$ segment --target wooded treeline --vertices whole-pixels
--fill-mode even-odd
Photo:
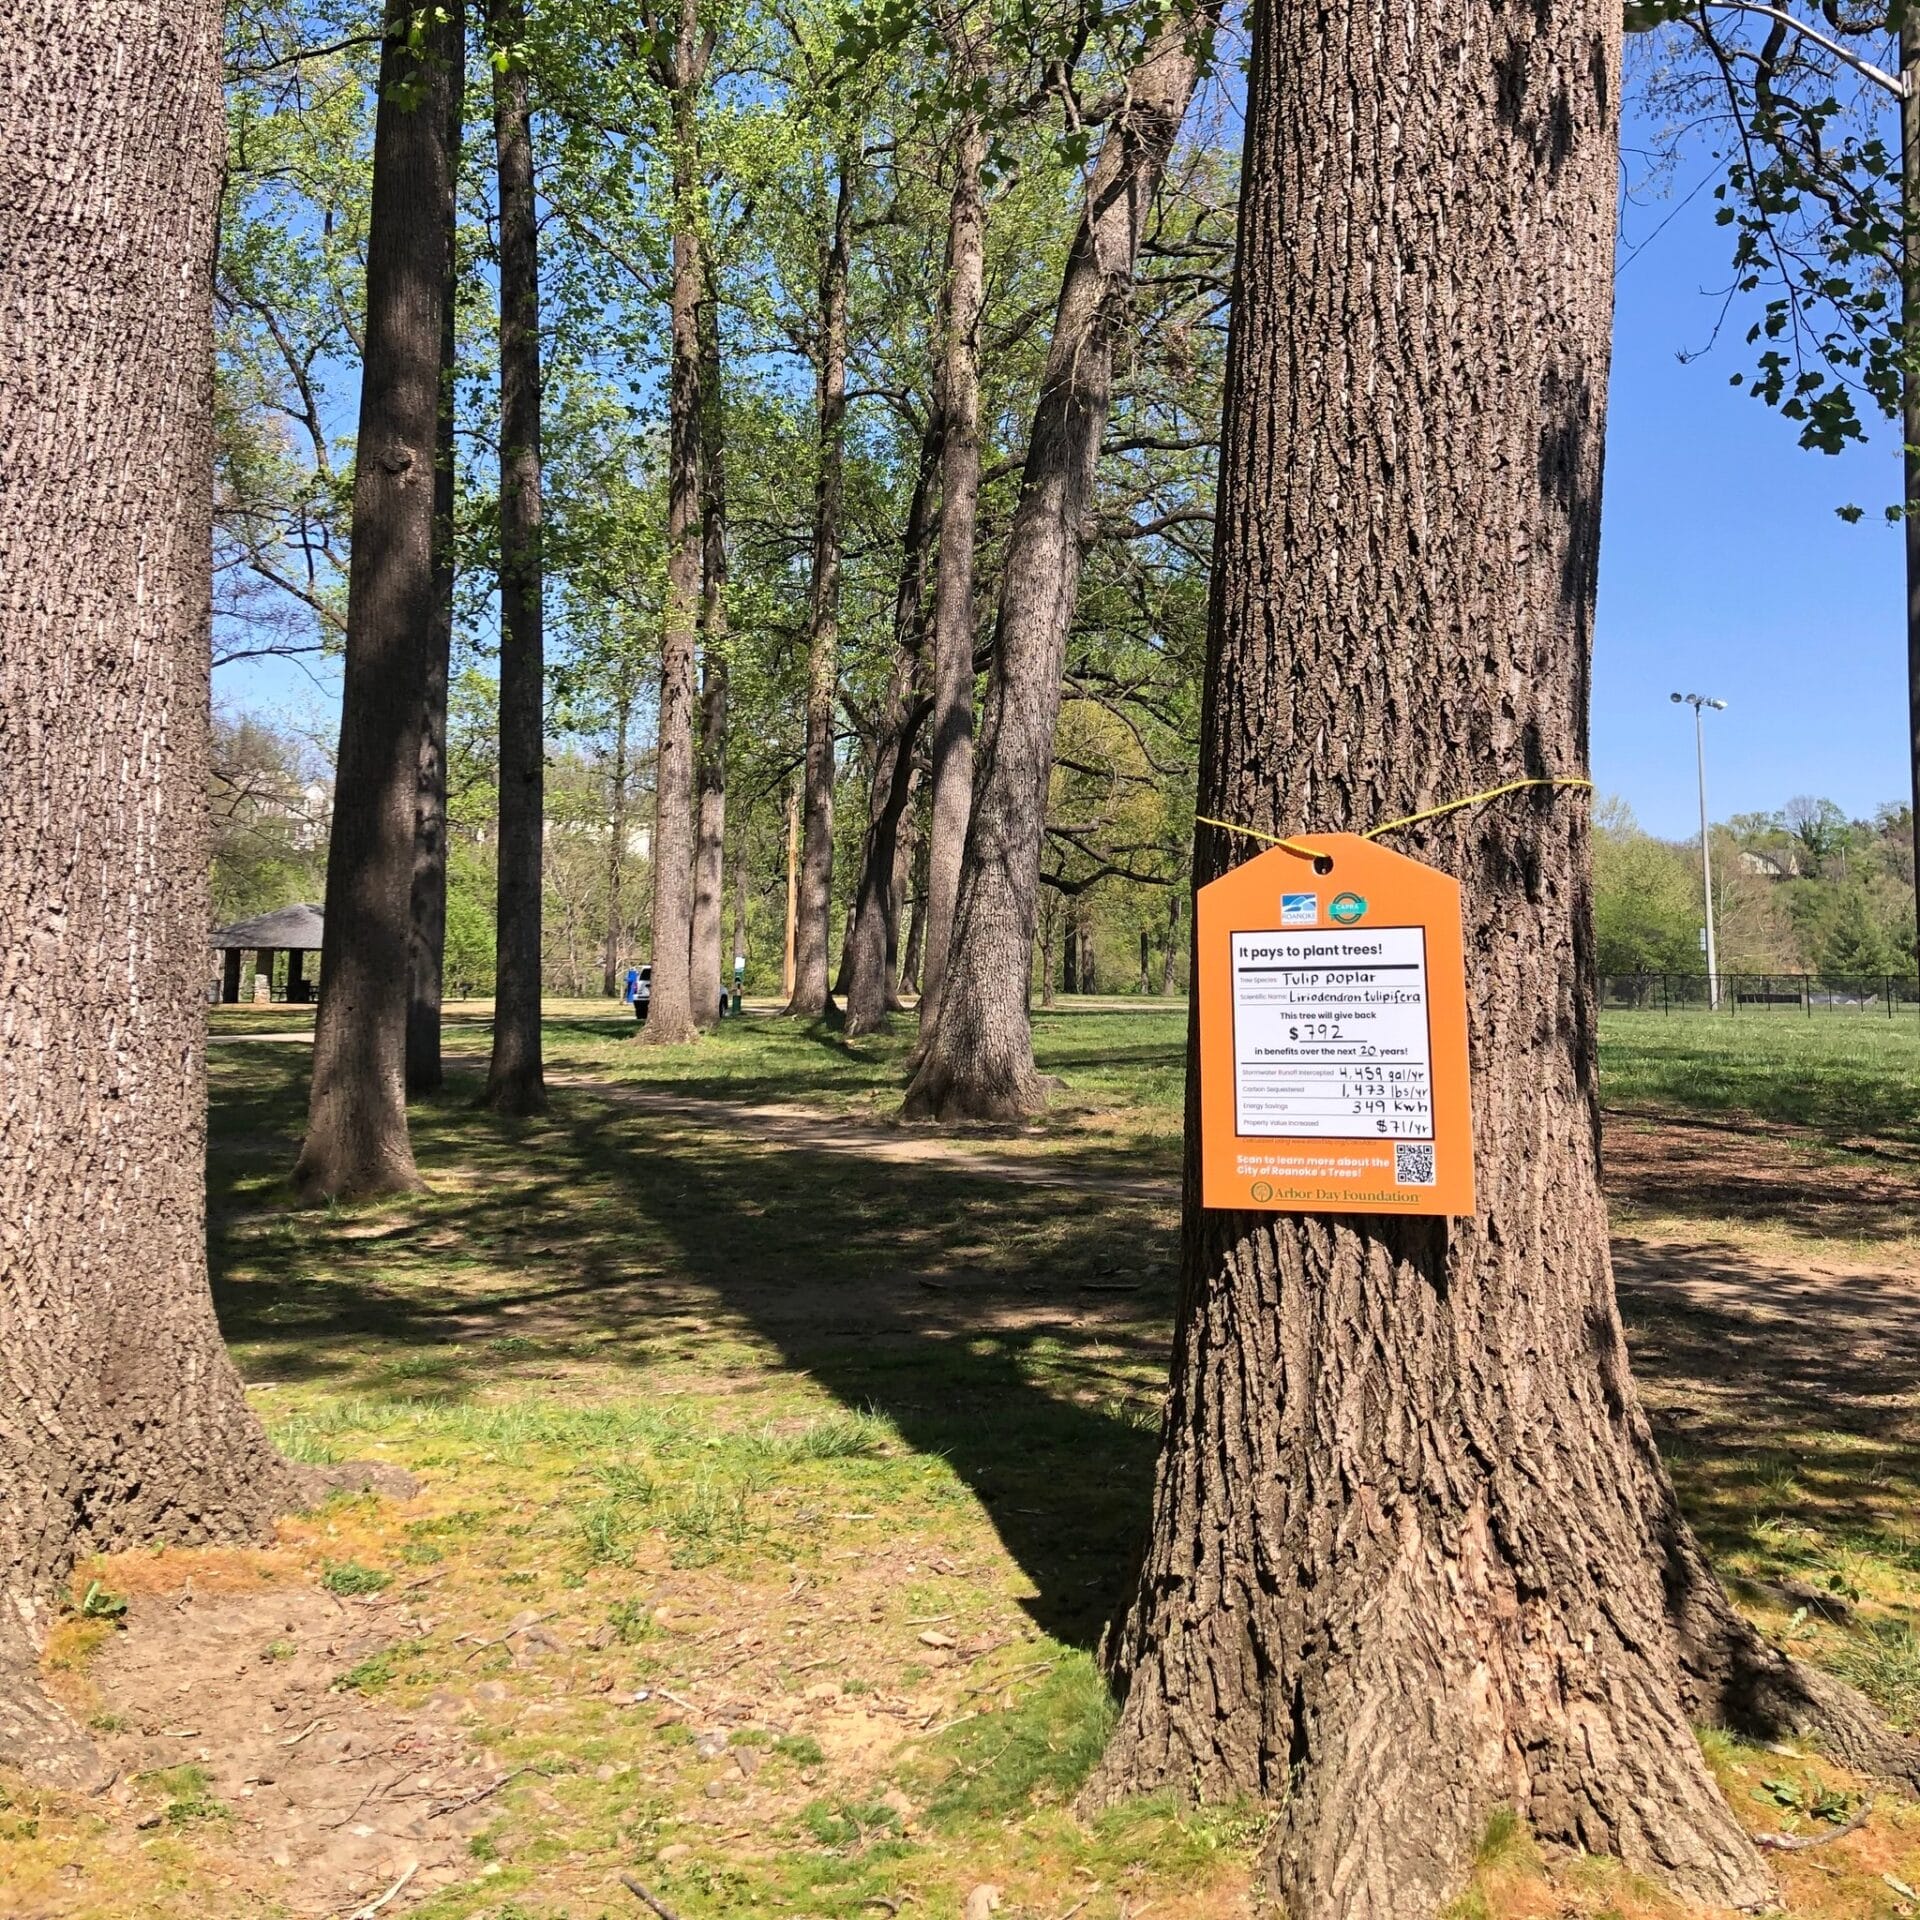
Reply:
[[[992,1028],[951,1038],[960,1075],[944,1104],[1027,1106],[1033,1090],[973,1066],[1024,1051],[1028,989],[1165,991],[1184,979],[1183,885],[1235,180],[1226,92],[1205,77],[1211,15],[998,11],[986,4],[860,25],[840,11],[710,7],[624,22],[584,9],[453,16],[398,8],[381,21],[360,12],[242,6],[228,21],[230,173],[220,258],[219,632],[225,656],[308,648],[345,654],[344,751],[358,735],[355,658],[372,626],[352,608],[354,440],[342,412],[357,391],[363,446],[381,388],[359,311],[378,312],[380,128],[457,94],[448,62],[493,78],[430,143],[455,181],[448,344],[411,336],[419,376],[436,345],[452,479],[446,577],[417,585],[451,607],[452,665],[425,687],[413,735],[439,741],[418,816],[429,900],[493,912],[496,956],[527,949],[555,991],[613,990],[630,962],[652,961],[654,1042],[703,1023],[738,951],[757,989],[791,984],[794,1011],[872,1027],[945,964],[966,869],[974,732],[1010,673],[1041,730],[1023,760],[992,752],[978,786],[1026,851],[1007,901],[960,924],[976,958],[960,1010]],[[536,680],[547,776],[539,836],[514,827]],[[333,819],[363,873],[372,783],[360,773]],[[511,381],[502,322],[518,306],[534,315],[539,359]],[[793,980],[784,969],[789,813],[797,817]],[[513,247],[515,191],[532,193],[532,240]],[[528,663],[534,602],[544,608],[544,659]],[[537,1099],[537,1063],[520,1065],[516,1103]],[[503,147],[502,92],[527,111]],[[1001,871],[1001,827],[971,869]],[[410,748],[386,745],[390,789]],[[358,1185],[344,1163],[317,1181]]]

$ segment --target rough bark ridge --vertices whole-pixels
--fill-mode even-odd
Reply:
[[[975,620],[975,552],[981,478],[979,336],[985,300],[984,271],[986,212],[981,183],[988,142],[977,116],[967,115],[958,132],[939,328],[942,355],[937,405],[943,428],[941,525],[935,579],[929,767],[931,790],[924,941],[924,985],[918,1011],[923,1038],[930,1035],[949,950],[972,799]],[[955,80],[972,79],[976,63],[968,43],[955,39]]]
[[[32,1661],[76,1554],[153,1542],[257,1539],[297,1486],[249,1410],[217,1330],[207,1286],[204,1231],[204,1035],[208,898],[205,823],[211,542],[212,258],[224,140],[218,62],[220,9],[201,0],[88,0],[16,11],[0,57],[0,471],[0,1026],[0,1762],[71,1780],[90,1767],[85,1737],[38,1691]]]
[[[717,296],[710,279],[700,315],[701,381],[705,417],[702,442],[702,595],[700,625],[702,664],[699,749],[696,769],[697,809],[690,953],[693,1017],[698,1026],[711,1026],[718,1019],[718,992],[723,981],[722,930],[730,689],[728,653],[726,498]]]
[[[434,474],[434,614],[428,641],[418,749],[414,856],[410,895],[409,990],[406,1036],[406,1092],[410,1098],[432,1092],[443,1084],[442,1021],[447,884],[446,736],[455,588],[454,530],[455,492],[454,386],[457,352],[455,303],[454,204],[451,192],[443,212],[447,242]],[[457,171],[464,75],[455,75],[450,106],[451,180]]]
[[[519,48],[526,27],[522,0],[506,0],[495,11],[496,62],[493,88],[499,208],[501,455],[499,586],[501,604],[495,1010],[485,1105],[498,1113],[529,1114],[545,1108],[541,1025],[544,787],[544,710],[541,398],[537,222],[527,72]]]
[[[845,1032],[855,1035],[880,1029],[896,1006],[895,985],[901,876],[901,825],[914,790],[914,743],[931,703],[916,696],[925,644],[927,558],[939,457],[938,424],[923,433],[915,484],[901,541],[901,566],[896,595],[893,658],[876,734],[869,812],[851,934],[846,949]]]
[[[1027,997],[1038,906],[1039,868],[1065,650],[1093,519],[1096,469],[1111,397],[1113,350],[1129,310],[1135,261],[1149,206],[1186,111],[1220,0],[1207,0],[1192,18],[1176,13],[1142,54],[1102,144],[1065,271],[1006,554],[986,711],[979,742],[964,862],[935,1013],[904,1106],[910,1117],[1010,1119],[1039,1109],[1045,1086],[1034,1065]]]
[[[834,212],[823,255],[820,289],[818,355],[818,453],[808,626],[809,636],[803,796],[803,843],[795,936],[794,982],[786,1013],[812,1018],[830,1012],[829,969],[833,871],[834,741],[838,694],[838,650],[847,332],[847,288],[853,196],[851,160],[843,153],[837,163]]]
[[[321,996],[316,1024],[307,1136],[294,1171],[295,1183],[310,1200],[406,1191],[418,1186],[405,1115],[405,1060],[419,744],[427,649],[434,622],[434,470],[445,283],[442,211],[452,190],[448,92],[461,54],[444,19],[432,29],[424,61],[409,48],[406,0],[387,7],[376,118],[366,280],[367,311],[356,464],[340,735],[328,863]]]
[[[651,939],[651,1002],[641,1037],[647,1044],[682,1044],[696,1038],[691,987],[695,660],[703,565],[700,485],[702,410],[699,311],[704,281],[698,199],[697,93],[711,56],[712,38],[701,34],[695,0],[681,0],[675,41],[657,63],[660,81],[673,103],[673,221],[670,320],[668,555],[657,733]]]
[[[1676,1594],[1689,1595],[1709,1644],[1732,1615],[1686,1532],[1635,1397],[1617,1315],[1600,1190],[1586,802],[1543,788],[1438,820],[1397,842],[1463,882],[1480,1214],[1457,1222],[1201,1212],[1195,1202],[1193,1093],[1180,1315],[1151,1533],[1134,1607],[1108,1650],[1126,1704],[1090,1798],[1164,1787],[1279,1802],[1274,1873],[1293,1920],[1427,1916],[1460,1887],[1489,1814],[1510,1805],[1547,1839],[1619,1856],[1694,1898],[1739,1905],[1769,1898],[1768,1875],[1708,1777],[1687,1718],[1708,1692],[1684,1670]],[[1256,7],[1202,747],[1200,811],[1267,829],[1358,829],[1510,779],[1583,770],[1611,299],[1619,10],[1602,0],[1520,11],[1478,0],[1417,20],[1381,0],[1358,0],[1334,17]],[[1245,850],[1210,827],[1196,838],[1196,879],[1209,881]]]

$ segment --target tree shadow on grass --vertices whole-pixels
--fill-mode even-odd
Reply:
[[[211,1175],[216,1300],[224,1327],[255,1378],[322,1382],[339,1393],[458,1399],[510,1372],[537,1378],[540,1352],[641,1369],[677,1362],[807,1374],[846,1405],[883,1414],[916,1451],[943,1456],[972,1490],[1034,1590],[1024,1603],[1043,1631],[1086,1647],[1119,1602],[1146,1522],[1173,1291],[1174,1213],[1167,1202],[991,1181],[948,1167],[877,1165],[792,1145],[756,1146],[568,1088],[543,1119],[508,1125],[471,1112],[464,1075],[414,1113],[415,1152],[434,1192],[374,1210],[295,1214],[281,1200],[303,1060],[253,1063],[220,1094]]]

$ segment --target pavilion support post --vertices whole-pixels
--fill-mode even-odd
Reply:
[[[239,948],[227,948],[223,954],[223,973],[222,1002],[228,1004],[238,1003],[240,996],[241,973],[243,954]]]
[[[287,1000],[289,1004],[304,1003],[308,998],[305,987],[304,972],[305,950],[291,947],[288,951]]]

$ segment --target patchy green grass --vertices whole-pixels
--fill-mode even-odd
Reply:
[[[1255,1911],[1266,1813],[1148,1801],[1084,1819],[1073,1805],[1113,1720],[1093,1652],[1124,1591],[1148,1502],[1172,1310],[1183,1011],[1060,1011],[1037,1022],[1041,1064],[1066,1082],[1057,1111],[1037,1128],[974,1134],[929,1160],[888,1163],[735,1130],[705,1107],[633,1103],[633,1091],[884,1118],[896,1101],[912,1026],[868,1042],[769,1018],[730,1023],[692,1049],[656,1052],[590,1002],[549,1023],[554,1102],[541,1118],[505,1123],[476,1109],[485,1029],[453,1029],[447,1090],[412,1112],[424,1193],[381,1206],[296,1210],[285,1185],[304,1104],[305,1048],[231,1041],[214,1048],[210,1185],[216,1302],[258,1406],[287,1453],[314,1462],[373,1457],[420,1476],[416,1498],[343,1500],[288,1528],[270,1577],[322,1585],[346,1622],[392,1610],[402,1628],[372,1650],[343,1635],[329,1699],[394,1715],[395,1770],[404,1763],[405,1716],[443,1704],[501,1775],[455,1881],[394,1904],[427,1920],[588,1920],[640,1910],[618,1882],[632,1874],[685,1920],[958,1916],[974,1886],[1000,1886],[1003,1920],[1197,1920]],[[1767,1286],[1719,1244],[1693,1249],[1684,1296],[1649,1271],[1627,1280],[1635,1362],[1690,1513],[1750,1607],[1798,1650],[1849,1674],[1907,1725],[1920,1709],[1920,1458],[1905,1337],[1875,1295]],[[126,1832],[115,1806],[41,1799],[0,1823],[0,1884],[56,1891],[73,1919],[230,1920],[285,1911],[263,1879],[227,1880],[253,1805],[184,1779],[139,1783],[132,1806],[162,1824]],[[1595,1865],[1548,1880],[1521,1822],[1490,1822],[1461,1920],[1674,1913],[1629,1876]],[[1605,1025],[1609,1098],[1672,1111],[1754,1112],[1789,1097],[1797,1056],[1755,1066],[1741,1105],[1712,1108],[1728,1033],[1696,1035],[1689,1069],[1644,1016]],[[1840,1920],[1895,1912],[1881,1873],[1920,1884],[1920,1816],[1888,1809],[1865,1832],[1784,1864],[1793,1911]],[[1816,1762],[1718,1743],[1707,1753],[1751,1825],[1808,1826],[1847,1788]],[[269,1691],[294,1654],[277,1617],[249,1645]],[[1043,1158],[1048,1185],[987,1176],[969,1153]],[[240,1010],[215,1026],[292,1032],[301,1010]],[[77,1659],[118,1626],[80,1618]],[[1160,1181],[1093,1189],[1106,1175],[1147,1171]],[[154,1592],[111,1566],[102,1590]],[[167,1557],[202,1587],[202,1558]]]
[[[1864,1137],[1920,1149],[1920,1023],[1910,1010],[1900,1019],[1880,1014],[1820,1013],[1812,1017],[1774,1010],[1735,1015],[1608,1012],[1601,1023],[1602,1094],[1609,1108],[1647,1107],[1699,1115],[1745,1117],[1804,1130],[1828,1147],[1843,1149]]]

